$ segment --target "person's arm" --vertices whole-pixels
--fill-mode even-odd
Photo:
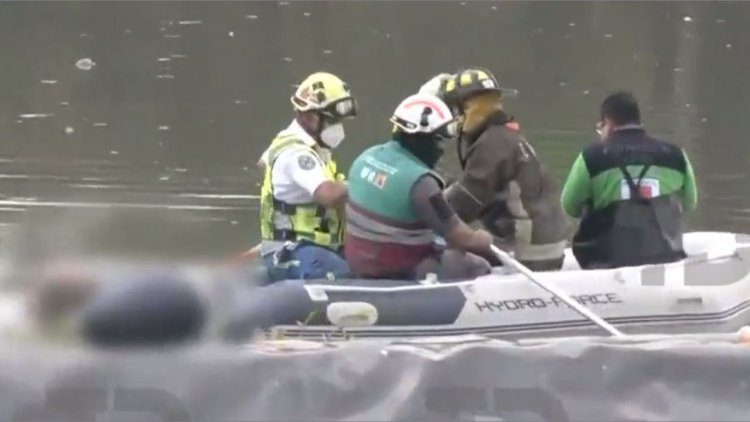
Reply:
[[[342,207],[348,198],[348,186],[346,182],[334,181],[326,181],[321,183],[315,191],[313,195],[316,202],[317,203],[325,207],[332,208]]]
[[[265,169],[268,165],[268,160],[270,151],[270,147],[263,152],[261,156],[256,163],[256,165],[261,171],[265,171]]]
[[[498,134],[484,133],[467,149],[465,167],[460,177],[445,190],[444,194],[447,201],[455,211],[460,219],[469,224],[476,220],[484,209],[494,201],[503,179],[512,174],[511,168],[516,145],[500,139],[492,138]]]
[[[344,204],[348,196],[348,190],[346,182],[327,179],[324,169],[324,165],[320,159],[310,152],[304,151],[296,151],[296,154],[285,161],[285,172],[295,183],[307,191],[314,199],[316,203],[325,207],[333,208]]]
[[[410,198],[412,209],[419,218],[439,236],[444,238],[449,246],[456,249],[481,254],[489,253],[492,236],[484,230],[474,230],[459,219],[455,212],[447,202],[436,179],[430,175],[425,175],[420,178],[411,189]]]
[[[697,205],[697,186],[694,173],[691,162],[688,158],[687,154],[683,149],[683,153],[685,162],[685,178],[682,193],[683,197],[682,200],[684,209],[688,211],[693,211]]]
[[[567,215],[573,218],[581,218],[585,204],[590,199],[590,177],[589,172],[582,154],[579,154],[572,166],[567,178],[561,194],[561,204],[563,209]]]

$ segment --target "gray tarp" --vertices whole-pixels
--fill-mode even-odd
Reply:
[[[289,351],[253,348],[233,349],[213,347],[152,352],[97,352],[6,349],[0,352],[0,421],[235,421],[268,420],[289,421],[337,420],[546,420],[550,421],[655,420],[750,420],[750,346],[706,339],[648,339],[624,343],[611,340],[573,339],[561,341],[514,344],[465,338],[453,344],[408,345],[379,342],[357,342]]]

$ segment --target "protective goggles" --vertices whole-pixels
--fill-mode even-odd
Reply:
[[[460,130],[460,120],[456,118],[440,127],[433,132],[434,138],[441,140],[449,140],[458,138]]]
[[[357,105],[356,100],[352,97],[348,97],[336,101],[330,104],[321,110],[321,113],[331,118],[339,120],[340,119],[356,117],[357,111]]]

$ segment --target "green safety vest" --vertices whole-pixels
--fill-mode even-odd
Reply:
[[[382,144],[374,146],[366,150],[355,160],[350,169],[348,177],[349,181],[349,200],[357,206],[370,212],[397,222],[406,224],[415,223],[419,221],[411,206],[410,197],[411,188],[419,178],[426,174],[433,174],[442,185],[442,178],[434,172],[410,152],[402,147],[398,142],[392,140]]]

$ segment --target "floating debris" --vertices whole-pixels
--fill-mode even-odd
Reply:
[[[232,225],[236,225],[240,223],[239,222],[235,220],[234,220],[230,221],[231,226]]]
[[[576,25],[576,23],[574,22],[569,22],[568,25],[570,27],[575,27]]]
[[[64,130],[65,134],[69,135],[73,133],[74,133],[74,128],[70,126],[67,126]]]
[[[727,43],[726,46],[727,49],[731,49],[732,48],[732,44],[731,43]]]
[[[245,15],[246,20],[247,19],[249,19],[253,20],[258,19],[259,16],[258,15],[250,14],[249,15]]]
[[[159,180],[164,181],[166,181],[170,179],[170,176],[166,175],[165,176],[161,176]]]
[[[235,98],[234,103],[238,105],[242,104],[246,104],[248,100],[236,99]]]
[[[187,56],[188,55],[180,54],[170,54],[170,58],[177,59],[182,58],[186,58]]]
[[[107,123],[103,122],[96,122],[91,126],[98,127],[106,127],[107,125]]]
[[[56,84],[59,82],[56,80],[41,80],[41,83],[44,84]]]
[[[80,35],[79,33],[79,38],[87,37],[89,35],[86,33],[81,33]]]
[[[676,72],[680,72],[684,71],[684,68],[680,67],[677,67],[673,69],[675,73]]]
[[[590,91],[588,90],[584,90],[583,93],[583,95],[589,95],[590,93]]]
[[[156,76],[158,77],[156,78],[161,79],[174,79],[175,77],[174,75],[168,74],[161,74]]]
[[[181,35],[177,34],[166,34],[165,33],[164,38],[174,39],[178,39],[181,38]]]
[[[129,29],[125,29],[124,32],[125,34],[129,34],[133,32]]]
[[[188,171],[187,170],[186,168],[185,168],[176,168],[172,170],[175,172],[183,173]]]
[[[243,166],[243,171],[249,171],[249,168],[247,166]]]
[[[708,119],[704,117],[704,118],[701,119],[701,122],[705,122],[704,123],[708,121]]]
[[[685,16],[684,18],[683,16],[683,21],[686,22],[692,22],[692,18],[689,16]]]
[[[111,150],[110,153],[112,155],[119,155],[119,151],[113,150]]]
[[[54,114],[48,113],[28,113],[24,114],[21,114],[17,117],[24,119],[45,118],[54,116]]]
[[[465,2],[462,2],[461,1],[460,6],[464,6],[468,3]]]
[[[228,36],[233,38],[234,36],[234,31],[229,31],[228,34]]]
[[[308,12],[303,12],[303,16],[305,17],[309,17],[312,15]]]
[[[281,60],[288,62],[292,62],[294,60],[290,57],[285,57]]]
[[[497,10],[498,9],[497,6],[491,6],[491,10]]]
[[[604,36],[606,38],[612,38],[613,36],[613,34],[609,33],[605,33]]]
[[[564,87],[567,85],[566,82],[561,82],[560,81],[559,86]]]
[[[333,53],[333,51],[329,49],[326,49],[321,52],[324,54],[329,55]]]
[[[281,6],[285,6],[289,5],[289,2],[285,1],[280,2],[278,3],[280,7]]]
[[[178,24],[183,25],[197,25],[202,24],[202,21],[200,20],[189,20],[185,21],[178,21]]]
[[[166,125],[160,125],[162,126],[158,126],[158,130],[162,131],[166,131],[170,130],[170,126]]]
[[[172,59],[169,57],[161,57],[156,60],[159,62],[168,62]]]
[[[718,23],[725,23],[725,19],[723,19],[719,18],[718,20],[717,18],[715,22]]]
[[[78,60],[75,64],[76,67],[81,70],[87,71],[92,69],[96,64],[92,59],[88,58],[83,58]]]
[[[70,103],[68,102],[60,102],[59,105],[64,106],[69,106]]]

